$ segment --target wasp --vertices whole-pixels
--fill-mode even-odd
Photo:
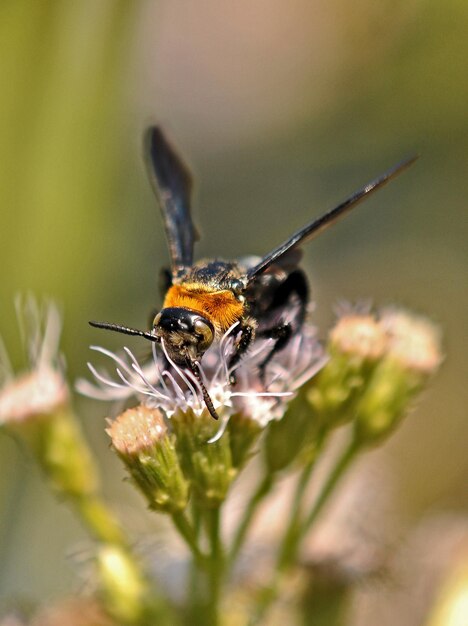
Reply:
[[[255,340],[269,338],[273,340],[270,350],[259,366],[261,377],[273,356],[285,347],[293,335],[303,325],[309,300],[309,286],[304,272],[299,266],[301,254],[299,247],[315,237],[347,214],[362,201],[410,166],[417,157],[412,157],[398,164],[382,175],[364,186],[335,207],[296,232],[265,256],[228,261],[220,259],[194,261],[194,243],[199,238],[191,216],[192,177],[188,167],[168,140],[159,126],[148,128],[144,138],[144,154],[151,183],[161,209],[170,254],[171,268],[163,271],[164,279],[163,307],[155,316],[150,330],[141,330],[118,324],[91,321],[92,326],[131,335],[139,336],[162,345],[168,359],[178,366],[189,370],[199,383],[207,409],[213,418],[219,419],[202,378],[200,363],[204,353],[235,324],[235,338],[233,351],[228,365],[231,372]],[[285,313],[291,309],[291,303],[295,303],[295,320],[287,319]],[[230,384],[235,384],[235,375],[231,374]]]

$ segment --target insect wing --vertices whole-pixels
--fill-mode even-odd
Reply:
[[[144,143],[145,158],[152,186],[159,201],[164,221],[171,259],[172,274],[176,275],[178,271],[192,265],[194,242],[198,237],[191,218],[191,202],[192,178],[189,169],[171,145],[159,127],[150,127],[145,134]]]
[[[317,219],[313,221],[298,231],[287,240],[267,255],[258,263],[247,271],[247,284],[251,283],[257,276],[265,272],[273,263],[279,263],[288,252],[314,238],[330,226],[335,223],[349,212],[368,196],[379,189],[392,179],[408,168],[418,157],[414,156],[398,164],[381,176],[366,185],[337,206]]]

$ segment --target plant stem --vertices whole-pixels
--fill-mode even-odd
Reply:
[[[202,513],[198,504],[196,498],[191,498],[191,518],[195,536],[197,540],[198,540],[202,526]]]
[[[222,545],[220,535],[220,507],[207,510],[207,531],[210,548],[210,553],[208,577],[209,587],[208,610],[208,626],[219,626],[219,607],[220,595],[224,570],[224,558]]]
[[[171,514],[174,524],[180,535],[184,540],[190,549],[194,557],[199,564],[205,563],[206,557],[200,550],[198,545],[196,533],[190,523],[186,516],[183,512]]]
[[[320,493],[302,526],[300,540],[304,537],[314,523],[340,480],[349,466],[356,456],[360,449],[359,443],[355,439],[351,439],[349,443],[344,449],[324,484]]]
[[[270,473],[266,473],[258,485],[246,507],[244,515],[237,529],[228,558],[229,565],[232,566],[236,559],[243,545],[249,529],[256,513],[259,505],[262,501],[270,492],[274,483],[275,474]]]
[[[298,479],[291,508],[291,512],[288,523],[280,548],[274,573],[269,585],[263,589],[259,599],[256,612],[253,614],[249,622],[249,626],[253,626],[259,623],[266,613],[271,605],[277,597],[277,593],[280,586],[282,575],[282,571],[289,559],[290,554],[295,550],[295,546],[299,539],[300,529],[300,517],[303,497],[307,487],[315,465],[315,458],[304,467]]]
[[[292,562],[301,538],[301,526],[303,499],[315,466],[315,462],[327,439],[328,432],[323,430],[317,440],[317,451],[314,457],[310,459],[304,467],[299,477],[293,499],[289,521],[286,531],[281,544],[277,560],[277,570],[280,571],[287,568],[288,564]]]
[[[100,542],[114,544],[122,546],[127,546],[128,542],[119,524],[112,513],[107,507],[105,503],[96,495],[85,495],[78,497],[73,497],[71,501],[75,506],[78,513],[83,523],[92,535]]]
[[[298,480],[292,504],[289,521],[280,549],[277,562],[277,569],[280,571],[289,563],[291,555],[295,550],[296,545],[299,540],[301,526],[300,522],[303,497],[309,482],[315,463],[315,459],[308,463],[303,469]]]
[[[301,541],[313,525],[340,480],[360,449],[359,445],[356,440],[352,439],[337,460],[304,522],[301,525],[300,520],[293,521],[291,520],[282,545],[271,582],[263,591],[254,614],[248,625],[253,626],[261,622],[277,597],[285,571],[295,562]],[[312,467],[305,468],[299,480],[293,506],[297,502],[299,511],[301,494],[305,490]]]

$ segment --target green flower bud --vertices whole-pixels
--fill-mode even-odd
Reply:
[[[266,461],[268,469],[273,472],[282,470],[293,462],[306,463],[313,461],[318,452],[328,431],[333,428],[352,418],[355,405],[378,360],[382,355],[386,346],[386,336],[384,331],[370,315],[356,315],[342,317],[331,331],[328,346],[329,360],[320,371],[300,388],[295,398],[289,402],[286,412],[281,420],[270,424],[266,435],[265,444]]]
[[[30,358],[30,372],[15,377],[12,371],[0,392],[0,423],[4,429],[18,437],[27,444],[41,467],[50,485],[60,496],[65,497],[72,502],[89,531],[101,541],[124,543],[125,539],[119,525],[98,495],[98,474],[89,448],[85,440],[79,422],[70,408],[68,388],[60,364],[61,360],[58,352],[61,323],[57,308],[51,303],[40,306],[30,297],[23,302],[18,300],[18,313],[23,331],[23,340]],[[5,362],[6,352],[2,357]]]
[[[258,439],[263,429],[260,423],[256,420],[250,418],[246,413],[235,413],[230,418],[227,428],[229,433],[229,437],[232,461],[232,465],[237,469],[241,469],[250,459],[254,454],[252,450],[255,443]]]
[[[180,512],[186,507],[189,493],[189,485],[182,472],[176,450],[173,435],[169,434],[162,415],[158,409],[151,409],[143,405],[124,411],[115,421],[111,422],[107,432],[111,438],[113,447],[124,463],[133,481],[142,492],[146,499],[151,509],[172,513]]]
[[[321,421],[325,429],[330,429],[352,419],[356,404],[375,366],[384,353],[387,345],[387,338],[384,330],[372,316],[353,314],[341,318],[330,332],[328,347],[330,358],[325,366],[311,382],[307,389],[307,399],[313,409],[317,419]]]
[[[391,311],[382,315],[380,324],[388,336],[388,348],[385,356],[377,366],[363,395],[356,407],[356,417],[354,425],[355,437],[358,442],[369,445],[378,443],[389,435],[395,429],[410,407],[412,401],[426,384],[429,378],[438,368],[442,360],[441,342],[439,329],[426,319],[401,311]]]
[[[305,463],[313,460],[321,443],[321,424],[307,399],[307,392],[304,386],[289,403],[286,412],[281,420],[270,423],[265,437],[265,461],[269,472],[278,472],[289,466],[292,462]]]
[[[91,452],[85,440],[78,421],[70,411],[55,414],[52,418],[43,422],[43,428],[39,431],[40,435],[36,452],[38,459],[46,474],[51,481],[53,487],[59,492],[75,498],[80,498],[94,494],[98,488],[98,478]]]
[[[72,412],[68,403],[69,399],[68,388],[61,374],[53,369],[45,366],[11,380],[0,392],[0,422],[7,431],[19,437],[27,443],[50,481],[52,487],[59,493],[72,497],[80,497],[93,493],[97,487],[97,477],[91,454],[82,434],[80,426]]]
[[[100,587],[99,591],[106,609],[119,625],[140,626],[150,626],[157,623],[163,623],[158,620],[159,607],[152,595],[148,584],[132,557],[126,550],[114,545],[106,545],[100,549],[97,555],[97,567]]]
[[[206,507],[217,507],[223,502],[227,495],[230,486],[237,473],[232,463],[229,432],[225,432],[223,436],[215,441],[210,442],[218,432],[219,425],[204,408],[199,415],[189,408],[184,411],[177,409],[171,419],[172,424],[176,438],[176,445],[183,471],[186,476],[191,482],[195,495]]]

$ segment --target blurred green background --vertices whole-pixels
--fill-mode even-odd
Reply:
[[[324,337],[333,317],[333,306],[341,299],[371,298],[378,305],[398,303],[428,314],[445,329],[445,366],[418,408],[385,449],[397,477],[401,515],[410,522],[436,509],[464,510],[468,504],[467,336],[468,146],[468,6],[464,0],[357,0],[352,3],[341,0],[257,0],[235,3],[200,0],[196,3],[111,0],[51,1],[3,0],[0,5],[0,242],[0,330],[16,364],[22,364],[13,304],[14,294],[28,290],[55,297],[62,305],[65,321],[63,347],[71,380],[85,373],[90,343],[119,347],[122,339],[87,327],[92,318],[145,326],[151,309],[159,304],[158,269],[168,261],[163,230],[142,164],[140,139],[145,126],[156,120],[167,128],[197,174],[196,219],[203,233],[198,255],[231,257],[268,251],[293,231],[410,153],[422,154],[411,170],[373,197],[351,217],[308,247],[304,256],[316,300],[316,321]],[[77,574],[92,553],[86,536],[65,507],[60,507],[42,484],[33,464],[11,439],[0,437],[0,609],[16,598],[46,601],[87,584]],[[103,466],[106,495],[123,514],[135,534],[148,531],[148,521],[140,501],[132,495],[107,447],[103,418],[111,409],[77,398],[84,425]]]

